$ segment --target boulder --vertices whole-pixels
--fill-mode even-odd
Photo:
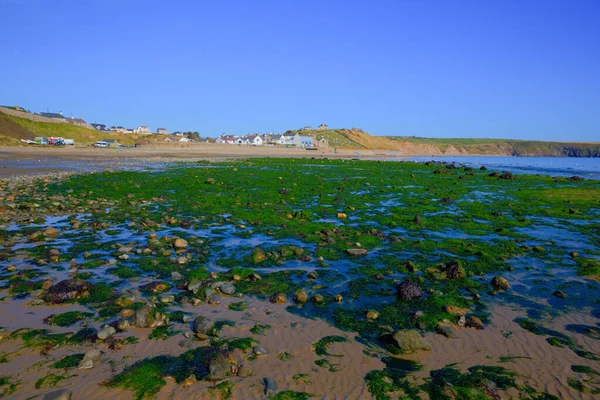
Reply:
[[[235,293],[236,289],[234,285],[230,283],[225,283],[219,287],[220,292],[227,295],[232,295]]]
[[[230,371],[229,365],[224,355],[220,353],[216,353],[210,360],[208,363],[208,370],[209,372],[208,379],[212,381],[217,381],[225,379],[228,375]]]
[[[287,296],[283,293],[279,292],[272,295],[269,300],[270,300],[270,302],[277,304],[282,304],[287,302]]]
[[[150,304],[146,304],[143,306],[134,313],[131,319],[131,324],[138,328],[146,328],[151,326],[153,321],[152,316],[155,312],[154,307]]]
[[[476,329],[481,330],[485,327],[484,326],[481,320],[478,318],[474,316],[468,316],[470,317],[466,317],[465,323],[465,327],[473,328]]]
[[[53,227],[48,227],[43,231],[43,235],[48,238],[54,238],[60,235],[60,230],[57,229]]]
[[[507,290],[511,288],[511,287],[507,280],[504,278],[500,276],[496,276],[491,280],[491,284],[492,286],[495,290]]]
[[[197,334],[206,334],[213,326],[213,322],[209,319],[207,317],[201,316],[197,316],[192,323],[192,331]]]
[[[409,353],[421,350],[430,351],[431,349],[431,345],[423,340],[422,336],[415,330],[406,329],[402,330],[399,330],[394,333],[393,338],[400,350],[405,353]]]
[[[178,238],[175,240],[173,245],[176,250],[182,250],[187,248],[188,247],[188,243],[186,240],[179,238]]]
[[[296,291],[294,295],[293,299],[296,304],[303,304],[307,302],[308,298],[308,294],[302,289]]]

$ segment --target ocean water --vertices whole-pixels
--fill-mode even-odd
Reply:
[[[493,170],[509,171],[514,173],[535,174],[541,174],[553,176],[571,176],[575,175],[590,179],[600,180],[600,158],[553,157],[520,157],[498,156],[441,156],[439,157],[411,157],[407,159],[421,162],[433,160],[436,161],[451,162],[477,168],[483,165]]]

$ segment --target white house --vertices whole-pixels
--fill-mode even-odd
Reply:
[[[182,137],[177,141],[182,142],[190,142],[190,139],[186,137]]]
[[[247,135],[244,139],[244,143],[249,145],[258,146],[262,146],[263,142],[263,140],[260,135],[256,134],[250,134],[252,135]]]
[[[226,144],[232,144],[236,143],[237,137],[238,136],[232,135],[226,135],[222,134],[222,135],[218,137],[215,141],[215,143]]]
[[[309,135],[303,135],[297,134],[293,136],[292,140],[292,144],[298,147],[312,147],[313,145],[313,137]]]
[[[157,134],[168,134],[168,132],[166,128],[159,128],[161,127],[157,128]]]
[[[135,130],[134,128],[134,133],[145,134],[150,134],[148,126],[138,126]]]
[[[293,143],[293,137],[295,137],[291,135],[287,135],[283,134],[279,139],[279,144],[284,145],[292,145]]]

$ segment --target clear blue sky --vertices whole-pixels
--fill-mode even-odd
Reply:
[[[235,133],[282,131],[325,122],[331,127],[358,127],[377,135],[413,135],[429,137],[491,137],[559,140],[600,141],[600,0],[415,0],[369,1],[287,0],[201,1],[81,0],[0,0],[0,104],[20,105],[35,111],[59,111],[110,125],[166,127],[170,130],[197,130],[203,135],[216,136],[222,132]]]

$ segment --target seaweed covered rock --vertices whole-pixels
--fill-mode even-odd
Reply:
[[[296,291],[294,295],[293,299],[296,304],[303,304],[307,302],[308,298],[308,294],[304,290],[300,289],[301,290]]]
[[[393,334],[393,338],[397,345],[400,350],[405,353],[409,353],[421,350],[427,351],[431,350],[431,345],[424,341],[422,337],[417,330],[403,329],[405,330],[398,330]]]
[[[84,280],[78,279],[66,279],[49,288],[44,299],[45,301],[56,304],[69,302],[81,297],[85,297],[92,286],[92,284]]]
[[[466,274],[464,269],[458,261],[455,260],[445,264],[442,268],[442,278],[451,279],[460,279],[465,278]]]
[[[212,381],[217,381],[225,379],[229,375],[230,367],[228,362],[225,356],[221,353],[216,353],[209,358],[208,365],[208,371],[209,373],[207,378]]]
[[[400,300],[411,300],[416,299],[422,297],[423,293],[420,287],[416,284],[412,282],[407,282],[400,283],[397,287],[397,295]]]
[[[157,311],[155,307],[151,304],[146,304],[143,306],[134,313],[131,319],[131,325],[132,325],[138,328],[144,328],[162,326],[168,322],[167,318],[161,313]]]

